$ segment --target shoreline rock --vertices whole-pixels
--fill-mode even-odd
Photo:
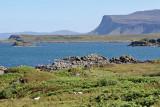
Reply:
[[[78,56],[72,56],[61,59],[56,60],[50,65],[40,65],[36,66],[37,69],[50,71],[54,70],[52,71],[56,70],[67,69],[74,68],[82,66],[83,67],[95,66],[99,66],[104,65],[109,63],[109,61],[106,57],[99,55],[95,54],[91,54],[89,55],[80,57]]]
[[[0,66],[0,75],[2,75],[6,72],[4,71],[8,69],[3,66]]]
[[[138,60],[131,56],[122,56],[118,57],[119,58],[115,57],[110,59],[110,63],[120,64],[129,63],[138,63],[142,62]]]
[[[74,56],[68,57],[61,59],[55,60],[52,64],[48,65],[39,65],[34,68],[39,69],[43,71],[52,71],[64,69],[69,69],[79,67],[84,67],[89,68],[93,66],[104,66],[108,64],[118,64],[135,63],[140,63],[143,61],[139,61],[134,58],[130,56],[122,56],[118,58],[113,58],[109,59],[103,56],[95,54],[90,54],[90,55],[79,57],[81,56]]]

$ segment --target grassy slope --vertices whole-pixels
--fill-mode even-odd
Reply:
[[[116,107],[136,107],[142,105],[154,105],[154,107],[160,107],[160,63],[158,62],[153,64],[131,64],[125,65],[127,64],[117,65],[107,65],[104,67],[99,68],[95,67],[91,69],[87,69],[79,68],[69,70],[65,70],[58,72],[51,73],[38,71],[33,68],[29,67],[24,67],[12,68],[8,71],[11,73],[0,76],[0,107],[60,107],[66,107],[79,106],[88,107],[92,106],[111,107],[115,106]],[[38,102],[32,99],[39,96],[41,97]],[[20,79],[27,80],[26,84],[18,81]],[[83,92],[83,94],[75,94],[75,92]],[[78,73],[81,76],[74,76]]]
[[[40,36],[36,37],[38,36],[26,35],[22,35],[23,39],[27,41],[38,42],[84,42],[88,41],[86,42],[101,41],[108,42],[112,41],[110,42],[115,41],[121,41],[119,42],[124,41],[124,42],[126,41],[139,40],[145,38],[160,38],[160,34],[149,34],[147,35],[125,35],[113,36],[115,35],[109,36],[111,35],[105,36],[107,35],[102,36],[98,36],[92,35],[93,36],[89,35],[91,36],[87,35],[75,36],[62,36],[48,35]]]

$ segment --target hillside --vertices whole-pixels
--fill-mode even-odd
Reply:
[[[96,29],[91,32],[90,33],[90,34],[105,35],[118,35],[135,34],[142,34],[159,33],[160,31],[160,10],[150,10],[148,11],[139,11],[131,14],[125,15],[107,15],[103,16],[103,18],[100,24]]]

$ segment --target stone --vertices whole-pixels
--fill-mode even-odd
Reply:
[[[89,55],[81,57],[77,56],[67,57],[62,59],[56,60],[51,64],[53,65],[42,65],[36,66],[36,68],[41,70],[48,71],[54,70],[67,69],[74,68],[82,66],[83,67],[88,66],[90,67],[94,65],[98,65],[97,66],[109,63],[108,59],[103,56],[95,54],[90,54],[92,55]]]
[[[160,43],[160,39],[157,39],[157,43]]]
[[[40,69],[42,71],[46,71],[50,72],[63,69],[69,69],[79,67],[84,67],[86,69],[90,69],[90,68],[95,66],[99,67],[103,67],[109,64],[118,64],[135,63],[142,63],[142,62],[138,60],[131,56],[126,56],[128,55],[118,57],[114,57],[110,59],[107,59],[106,57],[99,55],[95,54],[91,54],[89,55],[80,57],[78,56],[72,56],[61,59],[57,59],[50,65],[51,64],[47,65],[40,65],[36,66],[36,69]],[[77,74],[78,76],[80,75],[78,74]]]
[[[4,73],[4,71],[0,70],[0,75],[3,75]]]
[[[115,58],[115,57],[110,59],[110,63],[122,64],[123,63],[138,63],[140,62],[131,56],[120,56],[119,58]]]
[[[37,98],[32,98],[37,101],[40,100],[40,97],[35,97]]]
[[[4,71],[8,69],[3,66],[0,66],[0,75],[2,75],[6,72]]]
[[[150,39],[149,42],[155,44],[157,43],[157,40],[155,39]]]

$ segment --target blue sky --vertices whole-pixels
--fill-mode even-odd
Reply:
[[[17,32],[26,31],[47,32],[51,32],[53,31],[66,29],[75,31],[80,32],[87,32],[94,29],[99,24],[101,20],[103,15],[110,14],[127,14],[135,11],[142,10],[156,9],[160,9],[160,0],[0,0],[0,32]]]

